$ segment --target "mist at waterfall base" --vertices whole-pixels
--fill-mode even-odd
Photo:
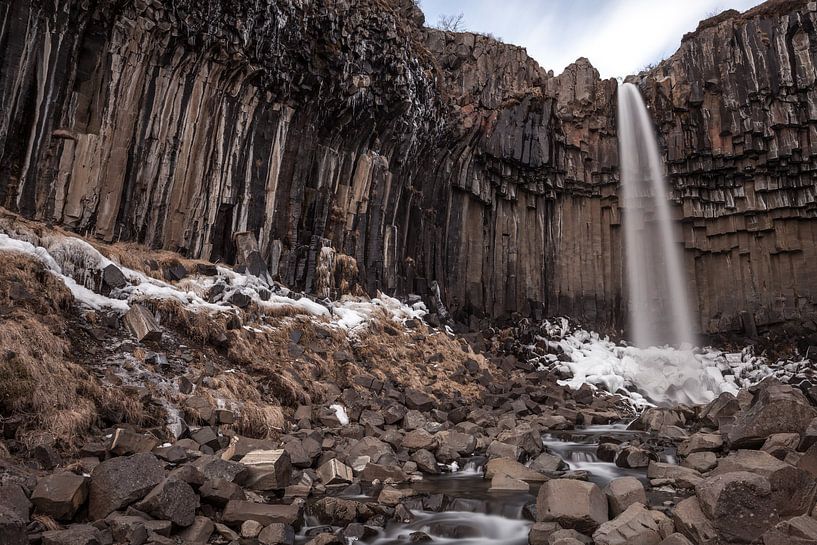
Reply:
[[[647,397],[657,403],[705,403],[718,394],[716,385],[707,384],[700,361],[694,357],[691,348],[694,344],[693,322],[685,280],[682,250],[675,232],[659,151],[651,119],[637,86],[626,82],[618,88],[618,133],[629,310],[630,335],[634,346],[629,349],[631,357],[639,363],[635,381]]]

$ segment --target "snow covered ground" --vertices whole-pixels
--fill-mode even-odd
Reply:
[[[549,357],[551,366],[573,377],[559,382],[575,389],[586,383],[613,393],[623,393],[637,406],[660,404],[696,404],[707,403],[723,392],[737,393],[739,389],[758,382],[767,376],[790,377],[810,362],[778,362],[772,365],[763,357],[754,355],[750,346],[738,353],[727,353],[712,347],[679,349],[671,347],[652,347],[644,349],[616,343],[594,332],[570,328],[566,319],[547,323],[548,343],[551,348],[560,348],[569,361],[561,361],[554,355]]]
[[[428,312],[421,301],[410,306],[379,292],[376,298],[345,296],[338,301],[317,301],[250,274],[242,274],[218,265],[214,276],[191,274],[177,283],[165,282],[112,262],[91,245],[80,238],[55,234],[26,240],[0,233],[0,251],[11,251],[26,254],[42,262],[52,274],[61,280],[72,293],[77,304],[92,310],[106,309],[123,313],[129,310],[131,304],[150,299],[175,299],[193,312],[237,312],[236,307],[229,302],[231,297],[237,293],[247,296],[262,313],[266,311],[273,314],[284,307],[324,320],[351,333],[365,326],[383,311],[388,318],[401,323],[411,319],[421,318]],[[99,285],[103,270],[113,263],[127,279],[127,286],[111,290],[107,296],[100,293]],[[224,284],[224,290],[214,299],[208,296],[215,284]]]

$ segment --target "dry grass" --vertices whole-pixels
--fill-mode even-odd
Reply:
[[[0,252],[0,307],[12,310],[0,317],[0,407],[3,415],[22,415],[25,423],[17,437],[27,444],[34,444],[44,433],[54,438],[59,446],[71,448],[107,414],[115,414],[126,421],[138,424],[144,421],[144,411],[138,400],[105,387],[84,367],[72,361],[73,350],[68,339],[68,327],[65,314],[72,298],[68,289],[39,263],[21,254]]]
[[[164,250],[153,250],[141,244],[126,242],[120,242],[112,244],[103,244],[90,240],[89,241],[95,248],[109,259],[123,266],[160,280],[164,280],[163,271],[165,267],[180,262],[189,272],[194,272],[198,263],[204,264],[209,262],[200,260],[186,259],[176,253]]]

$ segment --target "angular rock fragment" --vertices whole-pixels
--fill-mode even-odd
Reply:
[[[318,475],[324,485],[332,485],[346,483],[351,483],[354,477],[352,468],[336,459],[331,459],[320,466],[317,470]]]
[[[610,515],[617,516],[634,503],[647,504],[646,492],[642,483],[636,477],[622,477],[610,481],[603,489],[608,501]]]
[[[284,489],[289,483],[292,468],[288,452],[282,448],[274,450],[262,450],[252,451],[241,459],[241,464],[247,468],[247,474],[242,484],[251,489],[264,491]]]
[[[199,506],[199,498],[188,483],[174,478],[167,478],[153,489],[146,497],[136,504],[135,508],[158,519],[171,521],[175,525],[182,527],[190,526],[195,520],[195,513]]]
[[[291,525],[295,524],[300,518],[300,507],[296,504],[287,505],[275,504],[264,504],[238,500],[233,500],[228,503],[223,512],[222,521],[228,524],[242,523],[252,520],[257,522],[265,526],[275,523],[281,523]]]
[[[598,529],[593,533],[593,539],[596,545],[612,545],[657,544],[673,532],[673,524],[663,513],[648,510],[640,503],[634,503],[615,518],[600,525]]]
[[[58,520],[70,521],[86,500],[88,493],[88,478],[68,472],[62,472],[42,477],[37,481],[37,485],[31,495],[31,501],[39,513],[47,515]]]
[[[142,453],[126,457],[118,457],[104,461],[95,468],[91,476],[89,491],[89,515],[93,520],[102,519],[112,512],[121,509],[142,498],[146,495],[164,479],[164,471],[160,461],[151,453]]]
[[[595,484],[569,479],[556,479],[545,482],[541,487],[538,494],[536,508],[538,522],[554,521],[566,528],[573,528],[583,533],[592,532],[601,524],[608,520],[608,510],[607,499],[599,487]]]
[[[139,304],[133,304],[129,310],[123,315],[123,322],[139,342],[157,342],[161,341],[162,335],[162,330],[151,313],[143,306]]]

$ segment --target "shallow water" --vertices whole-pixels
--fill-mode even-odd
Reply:
[[[480,545],[495,544],[522,545],[527,543],[529,529],[532,524],[527,506],[535,504],[538,485],[531,485],[530,492],[490,492],[490,481],[483,478],[484,458],[477,457],[463,461],[460,471],[428,477],[411,485],[418,493],[433,494],[444,494],[448,500],[442,513],[412,509],[415,519],[412,523],[390,522],[385,529],[378,529],[378,535],[360,542],[372,545],[410,544],[414,532],[422,532],[431,538],[430,543],[450,545]],[[588,480],[601,486],[618,477],[634,476],[646,482],[645,470],[619,468],[612,463],[600,462],[595,454],[600,435],[612,436],[622,440],[631,439],[640,432],[628,431],[625,423],[552,433],[542,437],[547,450],[562,457],[569,465],[571,471],[588,471]],[[309,540],[306,534],[314,532],[314,526],[308,526],[299,533],[297,542],[301,544]],[[666,452],[665,460],[675,453]],[[358,496],[353,499],[363,500]]]

